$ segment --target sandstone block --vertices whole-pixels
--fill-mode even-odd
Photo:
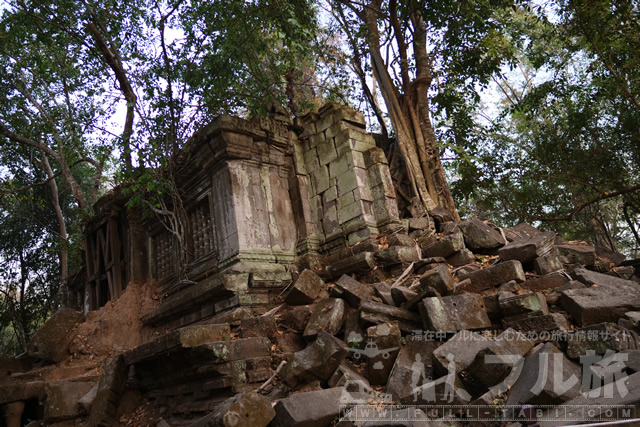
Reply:
[[[583,266],[592,266],[596,261],[596,255],[595,248],[591,246],[563,245],[556,245],[556,249],[559,251],[560,255],[565,256],[571,264],[579,264]]]
[[[78,401],[95,385],[91,382],[54,381],[46,383],[45,388],[45,394],[46,398],[44,418],[50,422],[61,421],[75,418],[83,415]]]
[[[506,241],[498,231],[478,219],[473,219],[473,220],[461,222],[458,226],[463,233],[466,246],[473,251],[479,251],[496,249],[505,245]]]
[[[304,305],[309,304],[315,300],[325,288],[325,283],[320,277],[311,270],[305,269],[300,275],[284,300],[290,305]]]
[[[562,291],[560,301],[561,305],[573,318],[579,325],[584,326],[605,322],[615,322],[627,312],[640,309],[640,287],[634,282],[594,272],[581,268],[577,268],[571,273],[575,278],[590,287],[583,289],[573,289]]]
[[[454,285],[454,280],[450,273],[449,268],[445,265],[441,265],[424,273],[420,278],[420,285],[422,288],[431,287],[441,294],[445,295],[450,292]]]
[[[373,295],[373,289],[368,285],[361,283],[358,281],[347,275],[343,275],[335,284],[333,291],[333,294],[337,297],[341,298],[348,302],[353,308],[359,308],[361,300],[370,300]]]
[[[529,293],[511,297],[503,298],[499,298],[499,304],[505,321],[513,320],[536,316],[544,315],[549,313],[545,297],[542,293]]]
[[[283,399],[279,400],[274,407],[276,415],[271,424],[274,427],[326,427],[337,417],[340,411],[340,401],[343,391],[342,387],[333,388],[296,394]]]
[[[465,248],[451,255],[446,258],[446,262],[451,265],[455,267],[459,267],[465,265],[475,262],[475,257],[473,253]]]
[[[505,262],[496,264],[487,268],[460,275],[460,280],[471,279],[471,284],[462,290],[469,292],[479,292],[486,289],[492,288],[512,280],[521,283],[526,280],[522,266],[520,262],[516,260],[510,260]]]
[[[312,340],[317,336],[319,332],[324,331],[332,335],[337,334],[342,326],[345,314],[345,305],[344,300],[333,298],[325,298],[318,301],[314,306],[308,323],[304,331],[303,336],[308,340]]]
[[[531,237],[514,241],[501,248],[498,253],[504,261],[514,259],[519,261],[522,263],[527,263],[534,260],[536,258],[546,256],[553,248],[555,237],[555,233],[551,232],[544,232]]]
[[[27,352],[29,356],[57,363],[69,356],[68,350],[75,334],[74,330],[77,324],[84,320],[84,315],[77,311],[69,309],[62,309],[53,315],[32,337],[28,345]]]
[[[385,385],[392,369],[396,358],[400,350],[401,338],[401,332],[396,321],[373,326],[367,329],[367,345],[373,344],[378,353],[367,358],[367,377],[372,385]]]
[[[558,256],[549,254],[544,256],[534,259],[534,266],[535,270],[538,275],[545,275],[554,272],[559,271],[563,269],[563,265]]]
[[[431,381],[434,377],[432,361],[432,353],[437,348],[440,343],[433,341],[426,341],[413,339],[417,337],[408,336],[405,345],[401,347],[388,381],[386,391],[396,400],[407,405],[414,403],[412,392],[413,388],[418,387]],[[408,400],[402,400],[410,396]]]
[[[465,249],[465,245],[463,236],[461,232],[457,232],[444,237],[436,242],[430,244],[422,249],[422,253],[423,257],[441,257],[446,258],[463,249]],[[428,240],[424,240],[424,243],[428,243]]]
[[[541,344],[534,349],[534,353],[525,360],[521,372],[512,387],[507,401],[508,405],[528,404],[537,405],[556,405],[567,401],[580,395],[580,389],[582,374],[580,366],[567,359],[562,352],[551,343]]]
[[[286,383],[292,386],[296,385],[299,381],[308,381],[319,380],[326,381],[336,370],[348,353],[348,350],[343,343],[336,338],[323,331],[318,334],[318,336],[315,341],[302,350],[295,353],[282,371],[282,377]]]
[[[491,324],[484,306],[483,298],[479,295],[462,295],[458,296],[451,296],[439,298],[427,298],[419,306],[425,329],[437,331],[444,331],[448,332],[464,330],[470,330],[488,328]]]

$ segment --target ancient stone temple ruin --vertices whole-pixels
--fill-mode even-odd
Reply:
[[[395,193],[384,153],[366,130],[363,115],[346,107],[330,103],[316,114],[309,114],[300,121],[297,135],[289,118],[279,115],[252,120],[221,116],[194,136],[183,153],[184,163],[180,169],[178,185],[183,193],[183,203],[188,219],[186,242],[188,261],[184,275],[180,276],[178,246],[172,232],[156,220],[133,220],[126,215],[124,201],[108,197],[97,205],[98,213],[86,230],[86,282],[76,284],[75,300],[85,312],[101,307],[109,299],[118,297],[130,279],[136,276],[137,282],[155,279],[164,290],[165,298],[160,308],[145,319],[147,323],[177,326],[205,319],[237,305],[265,309],[290,281],[292,267],[317,267],[322,258],[383,232],[398,229],[399,221]],[[363,264],[367,264],[367,256],[361,256]]]
[[[512,421],[550,426],[611,418],[633,423],[640,415],[640,261],[584,242],[565,242],[560,235],[524,224],[503,228],[479,219],[457,221],[441,208],[422,213],[411,208],[409,219],[399,214],[395,186],[380,142],[366,132],[362,115],[348,108],[332,104],[295,122],[280,114],[246,120],[222,115],[194,136],[179,155],[177,181],[185,217],[182,247],[166,223],[129,206],[120,190],[101,198],[85,231],[85,267],[70,285],[69,308],[57,312],[30,340],[26,354],[0,360],[0,427],[35,426],[235,426],[278,427],[394,425],[506,425]]]

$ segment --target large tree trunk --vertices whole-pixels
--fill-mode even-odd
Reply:
[[[423,18],[415,12],[412,17],[414,29],[414,53],[416,61],[416,78],[414,84],[414,101],[422,139],[419,143],[418,150],[425,158],[423,162],[423,172],[430,182],[436,193],[432,195],[438,205],[443,207],[452,213],[455,219],[460,220],[444,171],[440,157],[440,153],[430,116],[428,91],[432,81],[431,62],[428,55],[426,37],[427,30]]]
[[[414,195],[418,197],[427,210],[437,207],[427,189],[426,182],[419,163],[415,142],[410,129],[411,121],[406,116],[398,100],[398,94],[380,52],[380,39],[377,22],[377,16],[381,0],[375,0],[364,10],[364,17],[367,27],[367,40],[372,58],[373,70],[376,79],[380,84],[380,88],[395,132],[398,145],[401,151],[408,169],[408,174]]]
[[[397,138],[397,142],[405,161],[413,195],[418,198],[428,212],[439,206],[446,208],[457,220],[459,217],[443,169],[433,127],[430,118],[428,92],[432,80],[431,67],[426,44],[426,29],[423,19],[417,14],[413,14],[414,39],[413,46],[416,68],[415,80],[410,80],[409,73],[406,46],[400,23],[398,19],[395,1],[391,2],[390,13],[401,60],[402,92],[395,86],[381,54],[378,22],[381,0],[373,0],[364,10],[362,16],[367,26],[367,41],[372,59],[374,76],[380,83],[380,88]]]
[[[68,266],[67,233],[63,213],[59,201],[59,194],[53,171],[47,158],[46,154],[42,152],[43,163],[49,180],[49,184],[52,194],[52,206],[56,215],[58,226],[58,233],[61,244],[58,251],[58,255],[60,266],[60,282],[57,295],[53,302],[54,310],[60,308],[64,308],[68,306]]]

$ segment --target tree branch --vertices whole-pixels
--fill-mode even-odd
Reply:
[[[124,152],[125,168],[127,171],[131,171],[132,165],[130,143],[130,138],[133,132],[134,112],[137,98],[130,83],[120,60],[117,55],[117,51],[112,52],[109,48],[96,27],[93,23],[87,23],[85,26],[94,39],[97,48],[101,53],[104,60],[114,73],[119,83],[121,91],[127,103],[127,110],[124,128],[122,136]]]
[[[640,108],[640,102],[630,91],[626,83],[614,69],[597,45],[589,33],[577,7],[572,0],[571,3],[574,8],[583,33],[587,40],[592,46],[609,72],[610,72],[622,90],[630,99],[639,110]]]
[[[21,144],[26,145],[39,149],[52,156],[56,161],[60,161],[60,157],[57,152],[53,150],[47,145],[43,143],[35,141],[31,139],[17,135],[9,130],[6,125],[0,123],[0,133],[8,138],[13,141]]]
[[[613,192],[604,192],[599,196],[581,204],[573,209],[569,214],[565,216],[553,217],[531,214],[513,208],[513,205],[507,200],[501,197],[500,198],[510,209],[520,215],[545,222],[571,221],[579,212],[596,202],[640,190],[640,184],[626,189]]]

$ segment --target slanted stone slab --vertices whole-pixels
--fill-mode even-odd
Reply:
[[[349,388],[351,384],[355,384],[364,388],[366,393],[372,392],[373,390],[370,385],[368,379],[361,375],[351,363],[346,358],[338,367],[334,373],[327,382],[328,386],[332,388],[335,387],[345,386]]]
[[[227,377],[219,379],[220,387],[232,386],[262,379],[264,372],[260,367],[251,368],[254,364],[249,362],[253,359],[257,363],[270,357],[272,344],[269,338],[250,338],[209,343],[187,348],[179,347],[149,355],[142,359],[134,360],[135,372],[143,388],[150,389],[160,387],[170,381],[174,381],[178,383],[182,381],[183,370],[190,371],[192,360],[197,360],[207,365],[206,375],[217,375]],[[231,369],[235,366],[242,365],[226,362],[246,361],[246,371],[237,371]],[[124,354],[126,364],[131,364],[134,353],[128,352]]]
[[[376,296],[381,299],[383,303],[389,305],[393,306],[394,302],[391,293],[391,285],[384,282],[377,282],[372,285]]]
[[[425,298],[438,297],[439,299],[442,295],[430,286],[422,287],[418,294],[413,297],[404,303],[400,306],[404,309],[414,311],[419,311],[418,307]]]
[[[569,329],[569,325],[565,317],[560,313],[553,313],[544,315],[531,317],[508,321],[504,322],[505,327],[509,327],[521,332],[533,332],[538,333],[546,331],[566,331]],[[551,335],[549,335],[549,339],[551,339]]]
[[[602,246],[597,245],[595,248],[597,256],[609,260],[614,263],[614,265],[618,266],[626,259],[625,255],[618,252],[614,252],[609,249]]]
[[[191,424],[190,427],[226,426],[243,427],[267,427],[271,421],[275,416],[275,411],[269,401],[262,396],[252,391],[244,391],[233,396],[216,406],[215,410],[211,413]]]
[[[549,312],[545,297],[542,293],[536,292],[504,298],[499,298],[499,304],[505,321],[515,320],[525,318],[549,314]]]
[[[327,389],[295,394],[284,399],[279,400],[274,407],[276,415],[270,425],[274,427],[325,427],[338,417],[340,410],[341,399],[343,392],[343,387],[338,387]]]
[[[378,354],[368,356],[366,369],[367,377],[372,385],[385,385],[392,369],[396,358],[400,350],[401,338],[401,332],[396,321],[373,326],[367,329],[367,341],[374,344]]]
[[[583,283],[588,286],[592,286],[596,285],[600,287],[606,287],[610,289],[618,289],[633,294],[640,293],[640,285],[633,281],[615,277],[589,270],[585,268],[575,268],[571,273],[571,277]]]
[[[388,236],[387,239],[389,246],[398,246],[415,247],[416,243],[413,238],[405,234],[399,233],[395,233]]]
[[[419,274],[423,274],[430,270],[431,270],[440,266],[446,264],[446,259],[441,257],[430,257],[428,258],[424,258],[418,261],[414,265],[414,273]]]
[[[479,334],[465,330],[459,332],[454,336],[435,350],[434,351],[432,357],[435,373],[439,376],[448,374],[450,369],[455,367],[455,373],[457,377],[461,379],[467,390],[473,393],[479,394],[484,392],[484,386],[468,375],[468,369],[476,358],[478,353],[488,348],[492,343],[483,336]]]
[[[94,426],[109,426],[112,421],[117,417],[117,412],[120,398],[126,384],[129,368],[126,364],[122,355],[119,355],[109,360],[104,367],[96,392],[95,398],[92,404],[88,424]]]
[[[94,386],[93,382],[54,381],[46,383],[44,391],[46,400],[44,407],[44,419],[48,422],[54,422],[72,419],[84,415],[78,401]]]
[[[451,255],[446,258],[446,262],[451,265],[455,267],[459,267],[465,265],[475,262],[475,257],[473,253],[469,250],[465,248]]]
[[[471,284],[467,286],[462,290],[469,292],[478,292],[495,287],[501,284],[514,280],[519,283],[525,282],[526,278],[521,263],[516,260],[510,260],[505,262],[499,263],[487,268],[463,274],[460,275],[460,280],[471,279]]]
[[[556,249],[559,251],[560,255],[565,256],[571,264],[579,264],[583,266],[592,266],[596,261],[596,255],[595,248],[591,246],[565,245],[555,245]]]
[[[308,381],[319,380],[326,381],[336,370],[348,353],[348,350],[343,343],[336,338],[322,330],[318,335],[315,341],[302,350],[295,353],[282,371],[282,377],[287,384],[294,387],[299,381]]]
[[[521,287],[527,289],[531,291],[539,291],[551,289],[556,289],[562,286],[567,283],[569,279],[566,274],[558,273],[553,273],[548,275],[528,280],[520,285]]]
[[[203,344],[220,341],[227,340],[231,338],[230,327],[228,324],[214,324],[210,325],[202,325],[185,327],[170,332],[152,341],[141,345],[125,353],[125,364],[130,365],[146,359],[154,357],[157,354],[164,353],[181,348],[190,348],[199,346]]]
[[[239,326],[242,320],[253,317],[254,315],[253,311],[247,307],[238,307],[231,310],[220,313],[217,314],[208,320],[207,323],[212,324],[223,324],[227,323],[232,326]]]
[[[429,213],[436,223],[437,226],[441,226],[439,225],[450,222],[454,222],[455,220],[452,214],[446,209],[440,206],[438,206],[429,210]]]
[[[361,300],[370,300],[373,295],[373,289],[369,286],[358,281],[347,275],[343,275],[335,284],[332,294],[337,297],[341,298],[348,302],[353,308],[359,308]]]
[[[577,268],[571,273],[574,278],[591,287],[583,289],[571,289],[562,292],[560,300],[562,306],[573,318],[578,325],[585,326],[605,322],[615,322],[627,312],[640,309],[640,287],[634,282],[590,271],[583,268]]]
[[[523,239],[532,237],[543,232],[528,224],[524,223],[517,224],[518,225],[504,229],[503,230],[508,241],[511,242]]]
[[[410,218],[408,219],[409,223],[409,231],[419,230],[424,229],[429,229],[431,225],[431,222],[429,216],[421,216],[423,217],[415,218]]]
[[[636,408],[631,409],[631,417],[640,404],[640,372],[627,377],[616,378],[614,382],[598,387],[589,390],[592,395],[585,393],[570,400],[542,414],[542,418],[553,421],[540,421],[536,423],[542,427],[552,427],[564,425],[575,425],[575,420],[588,423],[592,422],[604,422],[610,418],[609,411],[610,405],[631,406]],[[562,414],[567,421],[559,420],[554,414]],[[634,425],[632,420],[623,425]],[[614,411],[612,416],[619,416],[618,412]],[[585,408],[590,409],[585,412]]]
[[[378,324],[397,321],[400,330],[407,333],[410,333],[420,328],[421,322],[421,317],[416,313],[414,313],[405,309],[395,307],[384,304],[371,301],[363,301],[361,305],[361,319],[366,322],[376,324]]]
[[[396,360],[387,384],[386,392],[392,395],[393,399],[407,405],[414,404],[412,393],[412,388],[420,386],[431,381],[434,377],[432,361],[432,353],[441,343],[434,341],[423,341],[421,336],[408,335],[406,339],[406,344],[402,346]],[[408,396],[412,396],[407,401],[403,400]]]
[[[320,331],[325,331],[333,336],[338,333],[343,323],[345,314],[345,303],[343,299],[329,298],[325,298],[320,300],[315,304],[310,318],[304,331],[303,336],[308,340],[314,339]]]
[[[398,286],[391,288],[391,296],[393,300],[394,305],[398,307],[402,306],[405,303],[418,295],[415,291],[409,289],[403,286]]]
[[[436,331],[444,331],[448,332],[465,330],[473,330],[487,328],[491,326],[484,304],[483,298],[479,295],[462,295],[458,296],[451,296],[439,298],[427,298],[419,306],[425,329]]]
[[[553,248],[555,237],[555,232],[544,232],[536,235],[532,237],[514,241],[499,249],[498,254],[504,261],[514,259],[519,261],[522,263],[527,263],[534,260],[536,258],[546,256]]]
[[[554,272],[559,271],[563,269],[563,265],[558,256],[550,254],[534,259],[534,269],[538,275],[545,275]]]
[[[383,266],[388,266],[402,263],[407,264],[419,260],[421,254],[416,247],[398,246],[391,246],[375,253],[375,258],[378,263]]]
[[[441,294],[445,295],[450,292],[454,285],[454,280],[450,273],[449,268],[445,265],[441,265],[424,273],[420,278],[420,283],[421,289],[427,287],[431,287]]]
[[[550,343],[540,344],[526,360],[518,377],[512,387],[507,401],[508,405],[530,404],[535,405],[556,405],[567,401],[580,395],[580,390],[582,375],[581,367],[565,357],[563,353]]]
[[[441,257],[446,258],[463,249],[465,249],[464,239],[462,233],[458,231],[458,232],[446,236],[422,249],[422,253],[423,257]]]
[[[359,273],[366,273],[372,270],[376,265],[375,257],[373,252],[362,252],[338,261],[327,267],[327,272],[331,278],[339,277],[344,274]]]
[[[482,251],[496,249],[505,245],[506,241],[499,232],[487,224],[477,219],[473,219],[473,220],[461,222],[458,226],[463,234],[466,247],[473,251]]]
[[[529,339],[523,334],[512,329],[507,329],[494,340],[489,342],[488,347],[480,350],[468,368],[465,373],[466,377],[472,378],[475,384],[482,384],[483,387],[487,388],[495,386],[504,381],[512,371],[518,359],[530,351],[534,346],[534,342]],[[507,390],[508,385],[504,383],[503,392]]]
[[[317,274],[310,270],[305,269],[300,275],[292,287],[285,300],[290,305],[304,305],[309,304],[317,298],[325,288],[325,283]]]
[[[617,277],[622,278],[627,280],[631,280],[635,274],[635,270],[634,267],[630,266],[626,266],[622,267],[614,267],[609,271],[604,274],[610,275],[614,277]]]
[[[57,363],[69,356],[68,350],[72,340],[75,335],[75,326],[84,320],[84,315],[77,311],[70,309],[62,309],[54,314],[33,336],[28,344],[27,351],[28,355],[32,357]]]

